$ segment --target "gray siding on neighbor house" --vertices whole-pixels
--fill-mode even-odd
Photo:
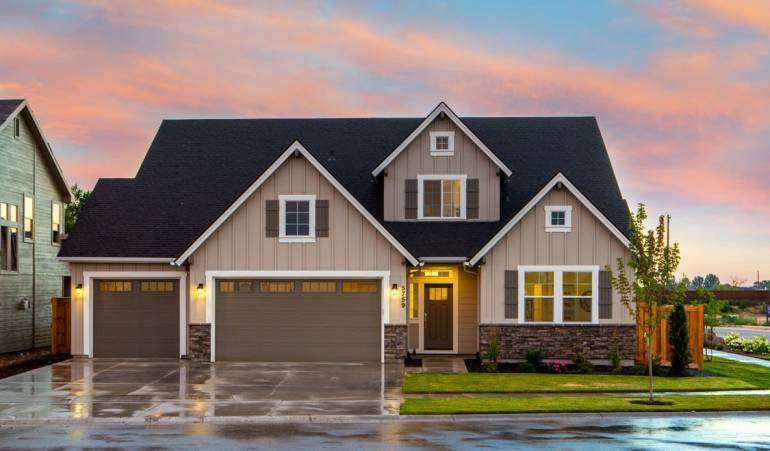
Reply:
[[[38,149],[37,141],[31,129],[32,123],[22,112],[21,131],[19,139],[14,137],[13,119],[0,132],[0,201],[18,206],[18,224],[19,238],[18,251],[19,269],[18,273],[0,272],[0,353],[50,345],[51,297],[61,296],[63,277],[69,273],[67,264],[55,260],[60,247],[51,243],[51,206],[53,200],[64,202],[64,198],[56,183],[56,175],[44,158],[45,149]],[[23,200],[25,194],[35,198],[34,231],[34,243],[23,241]],[[34,314],[35,332],[33,342],[33,309],[21,310],[18,304],[25,298],[35,302]],[[35,275],[33,288],[33,261]]]

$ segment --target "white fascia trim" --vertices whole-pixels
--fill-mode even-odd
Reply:
[[[598,312],[599,308],[599,297],[598,278],[600,267],[597,265],[520,265],[517,267],[518,273],[518,297],[521,301],[518,304],[518,324],[541,325],[553,325],[560,324],[575,325],[598,324],[599,320]],[[563,272],[592,272],[592,298],[591,302],[592,308],[591,312],[592,320],[589,322],[578,322],[574,321],[566,322],[563,319],[563,307],[564,303],[563,288]],[[537,322],[525,321],[525,308],[526,300],[524,294],[526,272],[541,272],[544,271],[554,273],[553,317],[553,322]]]
[[[592,213],[599,219],[622,244],[628,248],[631,245],[629,239],[608,220],[605,215],[600,212],[562,173],[559,173],[552,179],[485,245],[481,249],[468,263],[472,266],[477,264],[492,247],[500,240],[519,222],[523,219],[530,210],[536,206],[538,202],[560,182]]]
[[[512,171],[474,134],[449,107],[442,101],[437,106],[413,132],[384,160],[372,171],[372,175],[376,176],[381,172],[421,133],[426,129],[440,113],[443,113],[453,121],[458,128],[470,138],[472,142],[478,146],[506,175],[507,177],[511,177]]]
[[[173,263],[175,258],[159,258],[137,257],[57,257],[57,261],[79,263],[90,263],[88,262],[97,263]]]
[[[299,141],[294,141],[274,163],[266,170],[258,178],[205,232],[194,241],[192,245],[173,262],[177,266],[181,265],[191,255],[247,200],[294,152],[299,152],[352,204],[372,225],[378,231],[413,265],[417,265],[418,260],[409,253],[404,246],[399,243],[348,191],[343,185],[338,182],[334,176],[325,169]]]
[[[315,213],[316,195],[279,195],[279,243],[311,243],[316,241],[315,218]],[[290,236],[285,234],[286,226],[286,201],[309,201],[309,220],[308,235],[296,236]]]
[[[418,195],[417,219],[425,221],[464,221],[467,217],[467,175],[463,174],[421,174],[417,175]],[[459,217],[424,217],[424,180],[457,180],[461,181],[461,192],[460,197],[461,209]],[[442,199],[442,207],[443,205],[443,197]]]
[[[432,262],[447,263],[463,263],[467,261],[467,257],[462,257],[456,256],[458,257],[447,256],[449,257],[421,257],[418,259],[422,262],[430,263]]]
[[[252,271],[234,270],[213,270],[205,272],[206,286],[206,320],[210,325],[210,362],[216,362],[216,351],[215,346],[216,328],[215,305],[216,301],[215,290],[216,279],[233,278],[285,278],[289,279],[304,278],[336,278],[381,279],[381,289],[380,362],[384,364],[384,336],[385,324],[390,323],[390,271],[306,270],[293,271],[289,270]]]
[[[179,354],[180,358],[187,353],[187,273],[182,271],[84,271],[83,276],[83,292],[82,296],[83,304],[83,354],[93,358],[93,299],[91,295],[94,291],[94,279],[179,279],[179,292],[180,296],[179,303],[180,329]]]

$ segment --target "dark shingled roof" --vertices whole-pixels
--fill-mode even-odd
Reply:
[[[167,120],[163,122],[135,179],[103,179],[98,182],[76,226],[62,247],[60,256],[139,257],[179,257],[237,198],[297,139],[366,208],[416,257],[448,256],[471,257],[551,179],[560,171],[621,231],[627,231],[628,210],[619,190],[596,120],[592,117],[546,118],[499,117],[487,118],[470,117],[461,119],[514,173],[502,185],[501,220],[496,222],[383,222],[382,180],[372,180],[371,171],[382,161],[422,122],[423,118],[295,119]]]
[[[18,106],[25,100],[21,99],[0,99],[0,124],[4,123],[8,116],[13,113]]]

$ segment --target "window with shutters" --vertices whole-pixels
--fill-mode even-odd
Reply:
[[[599,318],[599,266],[518,266],[518,275],[518,311],[519,321],[525,323],[566,323],[570,324],[583,323],[597,323]]]
[[[433,220],[437,219],[441,220],[466,219],[466,175],[418,175],[417,212],[418,219]]]
[[[314,242],[316,234],[315,227],[316,195],[281,195],[279,198],[279,242]]]

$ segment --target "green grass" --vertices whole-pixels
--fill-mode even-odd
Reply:
[[[403,388],[404,393],[542,393],[565,392],[647,392],[647,376],[564,374],[484,373],[450,374],[436,373],[416,373],[405,376]],[[668,391],[705,391],[765,388],[755,383],[763,378],[752,369],[733,370],[731,374],[724,374],[730,377],[690,377],[684,378],[654,377],[655,390]]]
[[[717,357],[714,357],[712,362],[704,361],[704,370],[716,375],[743,381],[751,384],[758,388],[765,389],[770,389],[770,368],[764,367],[757,365],[733,361]]]
[[[407,399],[401,406],[401,415],[456,414],[544,413],[607,412],[657,412],[770,410],[770,396],[732,395],[678,395],[674,396],[659,397],[658,400],[673,402],[673,405],[656,405],[652,406],[630,403],[634,400],[641,400],[645,398],[584,396],[574,397],[561,397],[487,398],[483,397],[471,398],[453,398]]]

